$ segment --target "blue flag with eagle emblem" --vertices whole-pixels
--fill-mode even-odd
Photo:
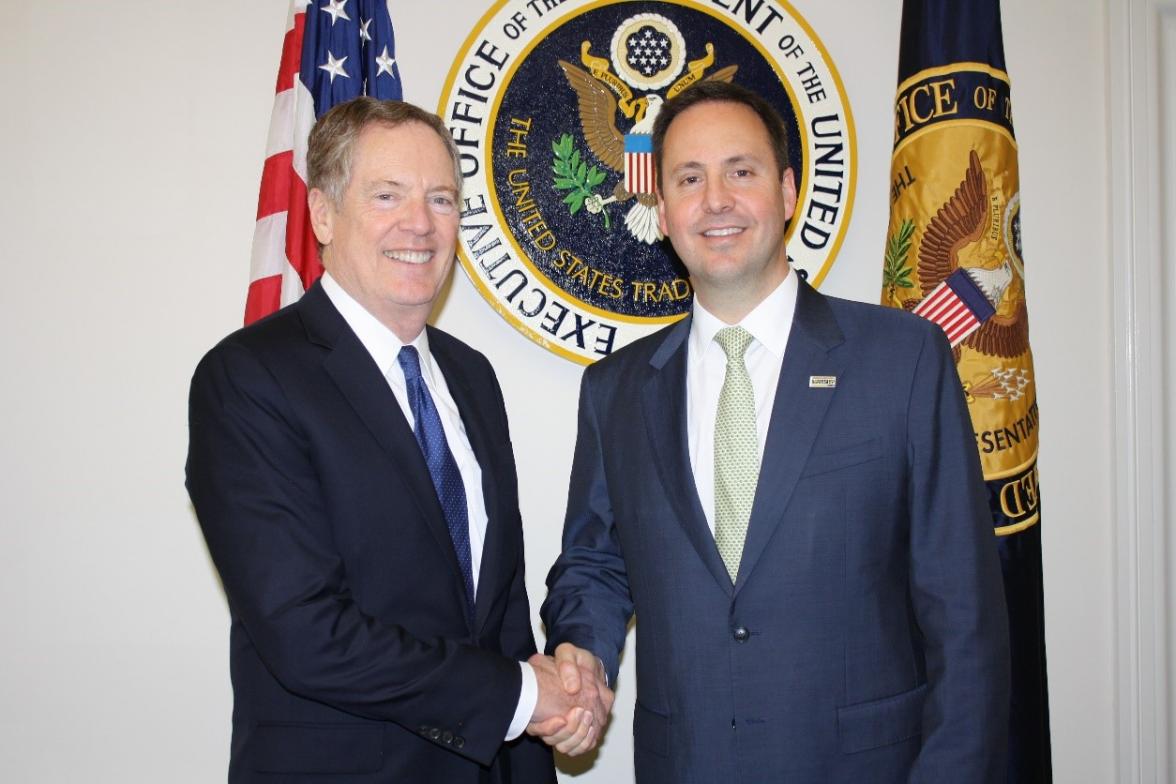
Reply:
[[[907,309],[939,325],[949,338],[968,403],[989,495],[1008,608],[1012,664],[1008,780],[1017,784],[1052,781],[1043,611],[1036,386],[1029,343],[1021,240],[1019,180],[1009,81],[1006,71],[998,0],[904,0],[890,189],[890,220],[884,258],[882,304]]]

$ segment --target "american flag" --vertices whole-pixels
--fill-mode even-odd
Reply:
[[[334,105],[363,94],[385,99],[402,98],[400,75],[395,56],[395,42],[387,0],[292,0],[283,46],[260,189],[244,323],[248,324],[300,298],[322,272],[307,206],[306,143],[315,120]]]
[[[654,190],[654,166],[652,150],[652,136],[648,134],[626,134],[624,138],[624,151],[625,189],[634,194],[652,194]]]
[[[956,270],[938,285],[912,312],[923,317],[942,327],[953,348],[978,328],[995,313],[994,307],[963,268]]]

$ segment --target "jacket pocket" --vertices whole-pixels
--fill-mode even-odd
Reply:
[[[874,460],[882,457],[882,449],[880,440],[876,438],[844,448],[829,452],[811,454],[808,459],[803,470],[802,477],[808,477],[838,470]]]
[[[254,731],[250,751],[253,769],[258,772],[275,773],[310,773],[333,774],[372,773],[380,770],[383,766],[382,727],[357,724],[334,724],[259,722]]]
[[[634,719],[634,740],[635,746],[663,757],[669,757],[669,729],[670,721],[669,717],[646,708],[638,701],[635,706]]]
[[[928,685],[923,684],[913,690],[879,700],[838,708],[838,733],[840,750],[844,753],[853,753],[898,743],[921,735],[922,713]]]

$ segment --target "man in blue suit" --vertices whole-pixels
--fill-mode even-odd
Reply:
[[[425,322],[455,258],[461,176],[454,144],[440,119],[409,104],[362,98],[332,108],[311,132],[307,157],[310,213],[327,273],[297,303],[226,338],[202,360],[192,381],[187,485],[232,613],[230,663],[234,692],[230,782],[352,782],[368,784],[554,784],[551,750],[522,731],[533,721],[543,721],[548,734],[592,710],[603,719],[607,711],[590,682],[574,702],[564,692],[554,662],[536,654],[524,581],[524,556],[515,467],[501,391],[486,357]]]
[[[548,577],[549,593],[541,612],[556,659],[596,668],[599,679],[615,679],[630,617],[637,615],[637,700],[634,727],[636,777],[640,784],[802,782],[1003,782],[1009,670],[1005,611],[995,545],[968,413],[947,342],[938,327],[908,314],[822,296],[790,271],[783,237],[797,201],[783,124],[770,106],[740,86],[705,81],[663,105],[653,130],[661,226],[688,270],[695,293],[692,316],[589,367],[583,378],[563,551]],[[567,725],[556,736],[584,731]]]

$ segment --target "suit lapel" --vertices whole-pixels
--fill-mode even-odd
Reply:
[[[686,318],[670,331],[662,345],[650,360],[652,371],[642,390],[642,404],[649,437],[653,447],[656,469],[678,520],[704,563],[722,589],[731,594],[732,583],[720,556],[699,500],[689,459],[686,417],[686,382],[687,340],[691,319]]]
[[[484,538],[475,599],[475,634],[479,631],[485,622],[491,605],[505,577],[502,567],[507,542],[503,511],[499,507],[499,460],[486,427],[487,416],[460,365],[445,349],[443,341],[435,339],[435,332],[430,329],[430,350],[443,375],[460,413],[468,437],[481,471],[483,496],[488,519]]]
[[[439,501],[420,448],[396,399],[376,363],[332,304],[317,282],[298,303],[310,340],[330,349],[323,367],[357,415],[399,469],[391,478],[400,480],[406,487],[416,509],[452,568],[454,590],[464,605],[465,591],[458,562]]]
[[[762,460],[758,485],[743,552],[735,592],[742,588],[783,518],[835,391],[831,389],[810,387],[810,376],[839,376],[844,368],[844,358],[834,349],[843,342],[843,337],[826,299],[801,281],[799,285],[796,311],[779,379]]]

